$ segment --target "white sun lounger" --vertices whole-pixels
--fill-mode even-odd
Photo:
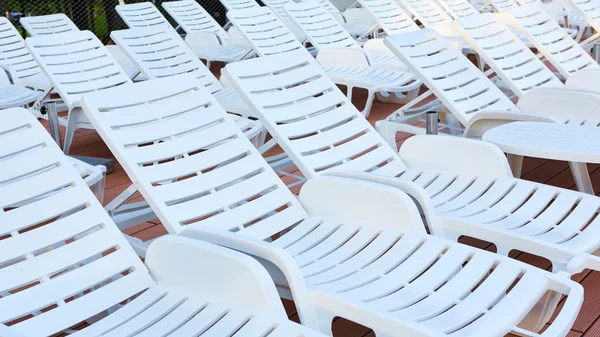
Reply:
[[[225,88],[200,60],[196,56],[175,31],[165,27],[159,26],[151,28],[139,28],[112,32],[111,37],[142,70],[149,79],[155,79],[187,73],[195,77],[199,83],[207,88],[227,111],[241,116],[232,116],[247,137],[258,147],[263,145],[265,136],[264,129],[259,121],[247,119],[252,113],[233,88]]]
[[[45,130],[26,109],[10,109],[0,125],[0,181],[0,238],[0,336],[47,336],[64,333],[73,336],[118,336],[135,335],[162,336],[204,336],[228,337],[234,334],[251,337],[276,336],[296,337],[325,336],[289,321],[269,275],[256,261],[239,253],[195,240],[174,236],[164,237],[153,242],[144,264],[134,253],[119,231]],[[573,294],[580,290],[573,287]]]
[[[58,14],[54,14],[38,16],[28,16],[20,18],[20,23],[30,36],[46,36],[65,33],[76,32],[80,29],[73,23],[69,17],[64,14],[60,13]],[[136,77],[139,73],[139,69],[128,59],[118,57],[120,53],[117,47],[108,45],[107,48],[119,63],[121,66],[132,79]]]
[[[395,70],[407,73],[407,69],[395,55],[388,55],[389,51],[385,52],[376,49],[362,48],[327,10],[314,0],[301,3],[294,3],[285,5],[284,8],[288,16],[303,30],[311,44],[320,52],[327,50],[329,58],[335,58],[335,53],[339,52],[338,60],[346,57],[346,49],[350,49],[363,52],[367,59],[369,65],[377,68]],[[376,97],[381,101],[399,104],[405,104],[414,99],[418,94],[418,88],[408,93],[383,93],[377,92]]]
[[[538,7],[534,5],[525,5],[512,8],[507,11],[509,18],[517,29],[532,42],[537,49],[556,69],[566,80],[566,86],[592,90],[600,90],[600,86],[597,80],[599,74],[600,66],[580,45],[561,29],[557,23],[546,13]]]
[[[360,4],[370,12],[379,25],[384,31],[389,36],[406,32],[418,30],[419,28],[410,16],[393,0],[359,0]]]
[[[249,55],[249,48],[237,45],[228,45],[224,34],[219,38],[210,31],[202,34],[196,32],[186,37],[186,41],[197,56],[207,62],[207,68],[213,61],[228,62],[234,62],[240,60]],[[151,2],[143,2],[141,3],[122,4],[115,7],[117,12],[129,28],[139,28],[159,26],[167,27],[174,29],[168,21]]]
[[[549,88],[567,88],[539,58],[495,15],[490,12],[476,16],[470,16],[457,19],[454,24],[456,28],[477,52],[519,98],[529,92]],[[553,96],[563,94],[565,103],[560,105],[564,109],[564,119],[571,117],[584,116],[597,117],[597,121],[589,121],[596,124],[600,119],[600,104],[589,104],[578,90],[550,90],[549,94]],[[564,32],[559,36],[564,39],[563,47],[571,41],[578,46],[555,22],[557,30]],[[588,96],[595,94],[587,89],[583,95]],[[600,100],[600,92],[595,95]],[[544,13],[537,8],[536,12]],[[545,101],[542,97],[538,97],[541,101]],[[554,99],[553,106],[558,101]],[[600,68],[597,64],[593,67]],[[577,123],[581,121],[570,121]],[[549,20],[553,20],[546,15]],[[584,67],[589,65],[584,63]]]
[[[367,39],[369,34],[373,32],[379,26],[372,18],[368,11],[363,8],[349,8],[342,12],[329,0],[302,0],[299,2],[317,2],[331,13],[342,25],[348,32],[350,34],[360,40]]]
[[[445,8],[447,13],[451,15],[455,19],[465,16],[477,15],[481,13],[467,0],[440,0],[439,3]]]
[[[376,92],[405,93],[418,89],[421,84],[413,79],[411,73],[396,70],[376,68],[369,65],[365,54],[359,50],[345,49],[343,50],[324,50],[318,53],[317,58],[327,74],[337,83],[347,87],[347,95],[351,99],[353,88],[363,88],[369,91],[365,106],[362,111],[365,116],[369,114]],[[299,49],[309,54],[282,21],[269,8],[262,7],[244,10],[232,11],[226,13],[231,22],[242,32],[244,36],[252,45],[256,53],[261,56],[276,54]],[[340,52],[345,52],[344,56],[340,57]]]
[[[337,177],[323,177],[312,179],[305,184],[297,200],[288,190],[204,88],[196,85],[196,81],[183,76],[139,83],[118,91],[114,90],[87,95],[84,101],[86,112],[120,162],[171,233],[210,241],[253,255],[268,265],[281,294],[295,300],[301,322],[329,334],[334,316],[340,316],[373,329],[377,336],[441,336],[451,331],[458,335],[501,336],[516,327],[548,290],[569,294],[567,301],[558,317],[542,336],[561,336],[569,329],[581,303],[581,286],[569,280],[504,257],[425,234],[417,209],[410,198],[396,189],[373,183]],[[286,53],[272,58],[256,58],[261,63],[276,62],[284,74],[299,65],[280,61],[289,59]],[[311,78],[316,72],[326,78],[314,61],[307,61],[312,69],[300,70],[304,79]],[[345,99],[330,80],[324,98],[334,89],[341,101]],[[277,86],[280,81],[267,75],[261,79]],[[270,105],[278,102],[276,94],[270,96]],[[194,102],[201,98],[207,103],[200,107]],[[194,107],[203,112],[189,111],[192,101]],[[307,53],[296,51],[307,59],[311,60]],[[147,124],[148,119],[157,120],[158,124]],[[128,128],[118,128],[126,119]],[[516,285],[506,294],[507,289],[516,281]],[[356,118],[364,120],[354,108]]]
[[[28,38],[26,44],[30,52],[40,66],[51,81],[54,88],[68,108],[69,112],[68,116],[59,118],[61,125],[66,125],[67,129],[65,135],[64,148],[65,154],[69,152],[75,130],[80,128],[93,129],[83,114],[79,114],[78,102],[85,93],[120,85],[131,82],[129,77],[95,35],[89,31],[77,31],[73,32],[48,35],[40,35]]]
[[[565,22],[564,19],[566,16],[569,26],[576,26],[577,29],[572,30],[567,27],[564,28],[569,32],[569,34],[578,41],[580,41],[587,28],[591,26],[577,13],[572,11],[568,12],[559,4],[555,2],[549,3],[544,3],[540,0],[489,0],[495,10],[499,13],[503,13],[511,9],[525,4],[535,6],[548,13],[554,16],[554,20]]]
[[[401,187],[422,204],[426,219],[440,217],[440,224],[428,227],[436,235],[457,239],[462,235],[475,237],[495,244],[499,252],[506,254],[514,249],[544,256],[553,262],[554,271],[564,270],[569,263],[551,256],[554,249],[568,255],[582,253],[593,265],[598,259],[590,254],[600,247],[600,240],[596,234],[600,229],[600,220],[596,220],[600,203],[600,198],[581,193],[512,178],[506,159],[499,149],[488,143],[451,136],[415,136],[405,142],[398,156],[363,118],[357,118],[358,113],[321,72],[314,69],[315,63],[296,52],[262,61],[256,60],[226,67],[225,73],[256,112],[265,126],[309,180],[322,174],[339,171],[365,179],[381,181],[394,186],[413,182],[423,188]],[[323,95],[315,98],[305,90]],[[297,90],[293,83],[303,83]],[[291,69],[283,73],[279,69]]]

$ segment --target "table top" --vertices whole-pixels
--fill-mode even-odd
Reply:
[[[566,161],[593,163],[600,163],[600,127],[566,124],[535,122],[511,122],[493,128],[485,132],[482,139],[498,146],[506,153],[517,155]]]

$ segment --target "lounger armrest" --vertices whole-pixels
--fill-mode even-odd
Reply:
[[[590,69],[576,72],[572,74],[568,77],[566,81],[566,85],[568,88],[572,88],[588,90],[595,90],[600,91],[600,81],[597,80],[600,75],[600,69]]]
[[[507,176],[512,177],[511,170],[505,155],[498,147],[490,143],[471,139],[456,137],[425,135],[416,135],[406,140],[400,148],[399,154],[403,161],[408,167],[412,168],[428,170],[435,170],[465,174],[469,174],[495,176]]]
[[[546,116],[538,114],[515,111],[507,111],[503,110],[501,111],[480,111],[472,117],[467,125],[465,125],[464,137],[480,139],[487,130],[500,125],[515,121],[551,122],[556,123],[560,122],[560,120],[550,116]]]
[[[384,53],[386,55],[391,56],[395,56],[391,50],[384,43],[385,39],[379,38],[373,38],[375,39],[370,39],[363,45],[363,49],[377,51]]]
[[[540,244],[525,237],[487,228],[483,226],[477,225],[455,218],[444,216],[440,216],[440,225],[443,231],[445,238],[456,241],[462,236],[467,236],[493,243],[496,245],[499,254],[506,255],[512,250],[517,250],[543,257],[552,262],[555,271],[562,270],[566,270],[570,262],[579,257],[579,253],[575,253],[566,250],[557,245],[549,243]],[[573,270],[568,272],[573,275]]]
[[[411,181],[403,181],[394,177],[386,176],[374,173],[340,170],[329,170],[321,176],[341,177],[371,182],[398,189],[410,196],[420,209],[421,213],[424,217],[431,234],[438,236],[442,236],[438,218],[435,212],[435,208],[427,192],[419,185]]]
[[[189,46],[194,47],[201,45],[221,45],[222,43],[221,39],[214,33],[210,32],[190,32],[185,36],[185,41]]]
[[[331,217],[349,222],[365,224],[379,228],[401,228],[405,230],[425,232],[425,228],[415,203],[404,193],[398,189],[369,181],[330,176],[321,176],[308,180],[302,188],[298,198],[310,216]]]
[[[545,331],[540,334],[543,337],[555,337],[566,336],[569,332],[574,322],[577,317],[583,303],[584,295],[584,288],[579,284],[573,282],[568,292],[566,300],[560,310],[560,312]],[[533,334],[523,334],[526,335],[535,335]]]
[[[369,66],[369,63],[365,54],[360,49],[342,48],[332,48],[330,49],[321,50],[318,54],[316,58],[319,63],[323,66]]]
[[[152,242],[148,249],[145,262],[151,274],[157,282],[187,290],[206,293],[221,298],[239,303],[262,310],[284,311],[277,292],[268,273],[257,261],[246,255],[221,247],[197,240],[179,236],[166,235]]]
[[[588,89],[566,88],[539,88],[528,92],[521,96],[517,104],[521,111],[565,119],[572,117],[597,117],[600,113],[600,93]]]
[[[16,74],[16,72],[12,66],[5,64],[0,64],[0,69],[4,70],[5,75],[2,75],[2,78],[6,78],[7,75],[8,77],[8,81],[13,84],[19,84],[15,82],[18,78]]]
[[[246,236],[240,233],[236,234],[209,228],[195,228],[182,231],[179,235],[184,237],[201,240],[232,249],[249,255],[253,257],[263,264],[270,272],[283,274],[290,288],[302,324],[312,328],[318,328],[318,323],[317,318],[309,291],[302,274],[297,263],[290,254],[283,249],[270,243]],[[274,266],[278,270],[273,270]]]

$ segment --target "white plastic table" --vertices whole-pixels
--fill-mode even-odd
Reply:
[[[515,177],[520,177],[522,161],[524,156],[564,161],[568,161],[576,182],[579,191],[587,193],[594,194],[587,168],[586,163],[600,163],[600,128],[592,126],[586,126],[536,122],[512,122],[489,129],[483,136],[483,140],[493,143],[509,155],[509,160]]]

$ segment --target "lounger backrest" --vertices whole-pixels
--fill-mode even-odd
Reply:
[[[541,87],[563,87],[563,84],[529,48],[495,15],[491,13],[479,14],[481,15],[458,18],[455,23],[455,27],[477,52],[494,70],[516,95],[520,97],[528,91]]]
[[[25,16],[20,18],[20,23],[30,36],[49,35],[80,31],[79,28],[64,14],[60,13],[58,14],[54,14],[38,16]]]
[[[513,8],[507,11],[510,19],[515,26],[546,58],[565,78],[568,78],[571,74],[584,69],[599,69],[600,65],[552,18],[544,11],[536,5],[526,5]]]
[[[143,3],[120,4],[115,7],[116,11],[129,28],[140,28],[160,26],[173,27],[153,3],[149,2],[141,2]]]
[[[506,95],[488,78],[470,61],[446,39],[433,30],[428,28],[418,31],[387,37],[385,41],[386,46],[436,95],[461,123],[466,124],[478,111],[494,110],[498,111],[509,110],[519,111]]]
[[[573,6],[585,20],[594,30],[596,32],[600,32],[600,0],[569,0],[569,3],[573,5]]]
[[[446,10],[454,19],[461,17],[473,15],[478,15],[479,11],[467,0],[441,0],[440,3]]]
[[[359,0],[360,4],[369,11],[382,29],[389,35],[399,34],[411,31],[419,30],[419,28],[410,16],[393,0]]]
[[[452,24],[453,20],[435,0],[401,0],[402,5],[408,9],[425,27],[432,27],[440,25],[444,25],[447,26]]]
[[[228,11],[227,16],[232,24],[237,28],[259,56],[263,56],[281,53],[293,50],[302,50],[308,54],[309,53],[281,19],[268,7],[261,7],[242,10]]]
[[[255,1],[257,0],[220,0],[221,4],[227,9],[227,11],[237,10],[241,10],[251,8],[256,8],[261,6]]]
[[[399,176],[407,169],[397,155],[347,98],[326,75],[316,61],[308,54],[301,51],[294,51],[287,53],[230,64],[226,66],[225,73],[232,85],[244,98],[249,107],[260,117],[261,121],[307,178],[312,178],[329,169],[336,169],[369,172],[391,176]]]
[[[207,32],[215,34],[222,40],[229,40],[229,35],[199,3],[194,0],[183,0],[181,1],[173,1],[163,2],[162,6],[177,23],[186,33],[201,32]]]
[[[264,5],[268,7],[276,14],[281,18],[287,18],[287,14],[284,9],[284,6],[295,3],[294,2],[294,0],[266,0],[262,1]]]
[[[3,110],[3,115],[0,127],[0,235],[0,321],[25,336],[46,336],[55,335],[110,308],[118,309],[121,303],[155,284],[145,267],[93,194],[45,129],[28,110],[20,108]],[[97,336],[101,333],[89,333]]]
[[[111,33],[111,37],[140,68],[148,78],[155,79],[183,74],[189,74],[198,80],[198,83],[204,86],[212,93],[223,89],[223,87],[217,79],[191,50],[179,35],[171,29],[163,27],[157,27],[155,28],[143,28],[114,31]]]
[[[283,6],[287,14],[304,32],[313,46],[319,51],[331,48],[349,48],[360,49],[360,46],[344,28],[332,15],[328,10],[315,1],[310,2],[294,3]]]
[[[105,89],[131,82],[130,78],[96,36],[91,31],[77,31],[79,32],[66,33],[49,36],[41,36],[31,37],[26,40],[26,45],[38,63],[52,82],[55,88],[67,105],[71,107],[87,93]]]
[[[319,3],[322,7],[331,12],[336,13],[341,13],[339,9],[329,0],[302,0],[298,2],[315,2]]]
[[[42,70],[37,63],[26,47],[24,39],[10,21],[5,17],[0,17],[0,64],[8,65],[13,69],[16,74],[17,80],[25,79],[32,76],[42,73]]]
[[[199,226],[232,232],[264,240],[304,219],[306,215],[300,204],[210,93],[189,75],[181,75],[147,82],[85,96],[83,105],[89,119],[170,233],[179,233],[185,229]]]
[[[490,2],[494,8],[496,12],[503,12],[511,8],[518,7],[516,0],[490,0]]]

